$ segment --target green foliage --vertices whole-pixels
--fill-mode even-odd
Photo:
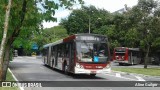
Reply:
[[[40,33],[35,34],[32,39],[32,42],[36,42],[39,46],[40,50],[41,50],[43,45],[54,42],[60,39],[64,38],[68,36],[67,32],[65,28],[61,26],[56,26],[54,27],[45,29]]]
[[[160,48],[160,37],[156,38],[154,41],[153,43],[152,41],[152,47],[156,48]]]
[[[133,29],[127,30],[129,31],[125,34],[124,39],[125,37],[125,46],[130,47],[139,47],[138,41],[139,43],[139,36],[138,38],[139,34],[138,32],[135,28]],[[138,45],[137,46],[137,44],[138,44]]]
[[[43,45],[54,42],[57,40],[64,38],[68,36],[67,33],[66,29],[64,27],[60,26],[54,26],[56,27],[48,28],[47,28],[38,33],[38,32],[31,34],[31,37],[29,34],[29,37],[21,36],[17,38],[14,42],[14,44],[13,44],[15,48],[20,48],[20,46],[22,46],[26,55],[29,55],[33,52],[31,48],[34,43],[35,43],[39,46],[39,50],[41,50],[43,46]],[[22,33],[21,35],[23,35]]]
[[[130,8],[126,7],[127,11],[126,11],[122,13],[109,13],[109,12],[102,9],[98,9],[93,6],[87,7],[83,6],[81,9],[73,10],[73,11],[67,19],[63,19],[61,23],[67,30],[68,35],[69,34],[80,33],[88,33],[89,24],[89,20],[90,18],[91,26],[91,33],[101,34],[104,35],[108,36],[110,43],[111,47],[113,48],[119,46],[134,47],[138,47],[142,49],[145,53],[147,51],[147,47],[151,47],[151,50],[156,50],[156,48],[159,48],[160,26],[160,5],[157,1],[153,0],[139,0],[137,5],[132,8]]]
[[[96,29],[100,28],[100,26],[105,25],[107,23],[108,23],[110,16],[109,12],[103,9],[97,9],[93,6],[88,7],[84,6],[83,5],[81,9],[73,10],[73,11],[69,16],[67,19],[63,19],[61,22],[61,26],[62,25],[67,29],[67,33],[69,34],[84,33],[88,33],[89,31],[89,21],[90,23],[91,32],[92,32]]]
[[[78,3],[82,4],[85,3],[81,0],[59,0],[55,1],[51,0],[13,0],[10,14],[9,24],[9,28],[7,36],[7,43],[11,45],[15,48],[19,48],[20,46],[24,46],[23,47],[26,52],[30,52],[31,47],[34,42],[35,44],[35,41],[32,41],[33,37],[39,33],[42,33],[43,28],[42,26],[42,22],[47,21],[51,21],[55,22],[56,20],[56,18],[52,16],[55,14],[55,10],[62,7],[68,9],[70,9],[75,3],[79,4]],[[6,1],[8,0],[1,0],[0,3],[0,16],[1,14],[0,21],[0,40],[1,42],[3,32],[4,20],[6,7],[8,2]],[[40,37],[42,36],[37,36]],[[55,37],[58,38],[60,37]]]

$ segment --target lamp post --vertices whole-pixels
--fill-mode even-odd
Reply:
[[[90,11],[89,16],[89,24],[88,22],[89,28],[89,35],[91,32],[91,15],[93,11]]]
[[[89,17],[89,35],[90,33],[90,15]]]
[[[55,28],[54,30],[54,40],[55,38]]]

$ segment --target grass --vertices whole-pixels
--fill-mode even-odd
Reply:
[[[155,76],[160,76],[160,68],[146,68],[148,69],[140,68],[114,68],[111,70],[124,72],[133,73],[142,74],[146,75]]]
[[[21,90],[17,87],[0,87],[0,90]],[[8,70],[7,73],[6,81],[15,81],[12,75]]]
[[[12,75],[8,70],[7,73],[6,81],[15,81]]]

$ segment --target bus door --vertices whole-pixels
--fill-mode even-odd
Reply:
[[[130,57],[129,64],[133,64],[131,65],[136,64],[137,60],[137,52],[132,50],[130,50]]]
[[[61,70],[63,69],[63,63],[64,51],[64,45],[62,44],[60,45],[58,45],[58,51],[57,64],[57,68]]]
[[[53,47],[55,48],[55,54],[54,52],[55,57],[54,62],[54,67],[57,67],[58,59],[58,46]]]
[[[43,51],[43,63],[46,64],[47,64],[47,60],[48,52],[48,48],[44,48]]]
[[[133,51],[132,50],[128,50],[128,64],[133,64]]]
[[[140,62],[139,53],[140,55],[139,51],[133,51],[132,56],[133,60],[133,64],[139,64]]]
[[[69,71],[73,71],[74,69],[74,58],[75,46],[74,42],[71,42],[69,45]]]
[[[50,66],[53,67],[54,67],[55,57],[55,47],[53,45],[51,48],[51,62]]]
[[[49,47],[48,54],[48,55],[47,58],[48,56],[47,62],[50,67],[51,63],[51,47]]]

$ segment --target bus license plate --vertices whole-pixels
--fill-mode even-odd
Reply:
[[[96,71],[91,71],[91,73],[96,73]]]

